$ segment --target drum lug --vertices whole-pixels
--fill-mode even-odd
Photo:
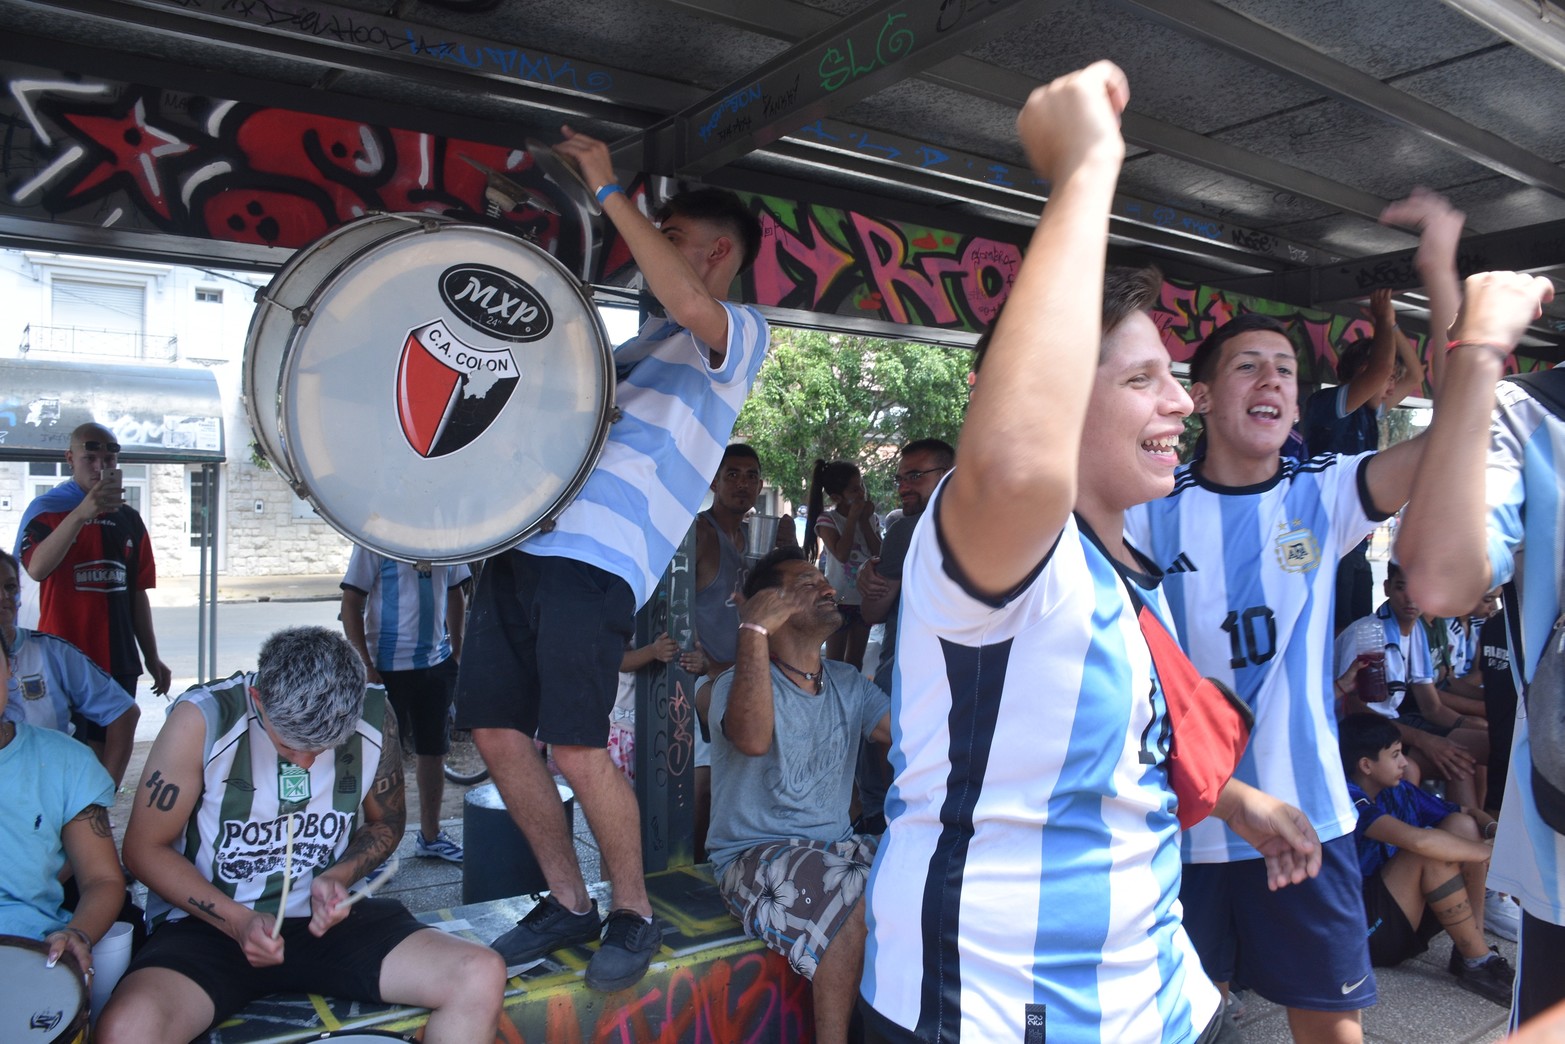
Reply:
[[[305,326],[313,319],[313,313],[310,308],[301,306],[292,312],[292,316],[295,326]]]
[[[432,562],[420,560],[412,564],[416,571],[426,574],[432,572],[433,566]]]
[[[620,407],[616,406],[612,408],[610,415],[610,423],[618,423],[622,418],[622,411]]]
[[[548,533],[555,530],[557,523],[553,518],[542,521],[539,525],[537,531],[541,533]]]

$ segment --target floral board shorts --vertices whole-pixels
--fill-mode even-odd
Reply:
[[[787,957],[793,970],[811,980],[820,958],[863,895],[870,867],[880,839],[873,835],[854,835],[841,842],[793,841],[765,843],[746,850],[723,870],[719,879],[720,894],[749,937],[759,939],[771,949]]]

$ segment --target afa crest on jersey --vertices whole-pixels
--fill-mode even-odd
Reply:
[[[1295,521],[1278,536],[1274,544],[1274,549],[1280,567],[1287,572],[1306,573],[1315,569],[1320,563],[1320,549],[1318,541],[1312,531]]]

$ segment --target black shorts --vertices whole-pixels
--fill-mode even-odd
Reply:
[[[1364,880],[1363,894],[1371,964],[1376,967],[1391,967],[1424,953],[1429,942],[1443,929],[1433,911],[1427,907],[1419,926],[1415,930],[1378,872]]]
[[[214,1006],[214,1027],[258,997],[276,993],[309,993],[380,1003],[380,970],[385,957],[409,936],[425,928],[396,900],[371,898],[358,903],[345,919],[319,938],[310,934],[305,917],[286,918],[281,934],[286,949],[284,964],[265,968],[252,968],[236,941],[194,916],[158,926],[132,961],[126,974],[148,967],[165,968],[186,977],[208,994]]]
[[[1521,1022],[1537,1016],[1565,999],[1565,926],[1560,926],[1533,916],[1523,909],[1518,957],[1516,1001],[1512,1029]]]
[[[380,672],[389,699],[396,713],[399,732],[405,738],[411,738],[415,755],[442,756],[449,750],[449,713],[454,696],[458,670],[455,658],[449,658],[430,668]]]
[[[513,550],[488,559],[469,613],[458,682],[456,723],[459,728],[512,728],[550,744],[607,748],[610,718],[618,688],[619,666],[634,627],[635,597],[625,580],[591,565],[560,557],[536,556]]]

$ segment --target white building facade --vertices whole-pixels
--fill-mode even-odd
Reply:
[[[147,366],[198,367],[212,371],[221,395],[227,462],[219,467],[216,548],[218,572],[235,576],[341,573],[351,547],[251,451],[253,440],[241,397],[244,344],[257,290],[267,282],[266,274],[6,249],[0,255],[0,357]],[[125,464],[126,497],[142,513],[152,537],[161,576],[193,576],[199,572],[200,465]],[[8,550],[14,545],[22,514],[33,497],[69,475],[62,459],[0,463],[0,527]]]

